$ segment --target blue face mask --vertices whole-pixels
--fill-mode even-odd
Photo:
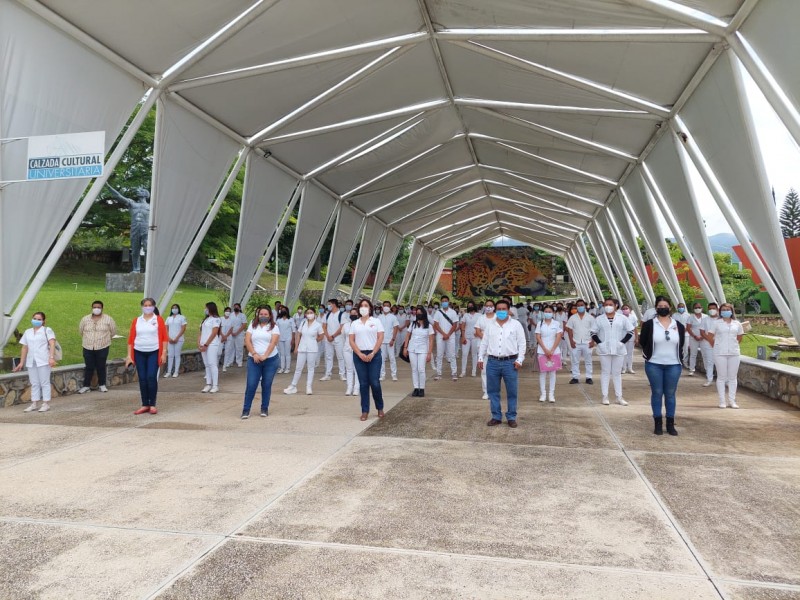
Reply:
[[[553,318],[553,313],[549,313],[545,312],[544,314],[544,318],[545,320],[549,320]]]
[[[585,313],[585,309],[586,310],[584,306],[578,306],[577,308],[577,312],[581,314]]]
[[[506,310],[500,310],[496,311],[496,316],[500,321],[505,320],[508,316],[508,311]]]
[[[724,310],[720,312],[720,313],[723,318],[731,318],[732,316],[732,311],[728,310]]]
[[[37,319],[33,319],[32,318],[31,323],[33,327],[38,327],[42,326],[43,322],[41,320]]]
[[[685,308],[684,307],[680,307],[676,310],[678,310],[678,313],[683,314],[685,312]]]
[[[449,302],[445,301],[444,300],[441,304],[441,308],[443,309],[447,309],[449,305]]]

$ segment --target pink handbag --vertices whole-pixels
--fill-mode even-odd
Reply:
[[[538,355],[538,362],[540,371],[545,372],[557,371],[561,369],[562,365],[561,358],[561,354],[555,354],[549,359],[544,355]]]

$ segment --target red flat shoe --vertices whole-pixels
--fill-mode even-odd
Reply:
[[[385,414],[384,411],[380,410],[379,412],[378,410],[378,417],[380,418],[384,418]]]
[[[368,413],[362,413],[360,419],[362,421],[366,421],[368,417]]]
[[[150,408],[151,407],[145,406],[143,406],[137,410],[132,414],[136,415],[140,415],[149,412]]]
[[[151,406],[149,409],[149,413],[154,415],[158,413],[158,412],[155,406]]]

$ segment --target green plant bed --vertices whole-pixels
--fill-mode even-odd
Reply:
[[[744,336],[740,345],[741,355],[756,358],[758,345],[767,347],[767,355],[769,356],[772,351],[769,347],[775,345],[777,340],[772,337],[767,337],[766,336],[749,333]],[[799,358],[800,360],[800,352],[792,352],[782,351],[777,362],[784,364],[795,366],[800,366]]]

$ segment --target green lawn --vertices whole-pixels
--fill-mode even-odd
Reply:
[[[769,347],[776,344],[777,340],[773,338],[751,333],[749,333],[744,336],[740,345],[741,355],[757,358],[757,346],[766,346],[768,355],[773,351]],[[782,351],[780,356],[778,362],[796,367],[800,367],[800,361],[796,360],[790,360],[791,358],[800,359],[800,352],[790,352]]]

